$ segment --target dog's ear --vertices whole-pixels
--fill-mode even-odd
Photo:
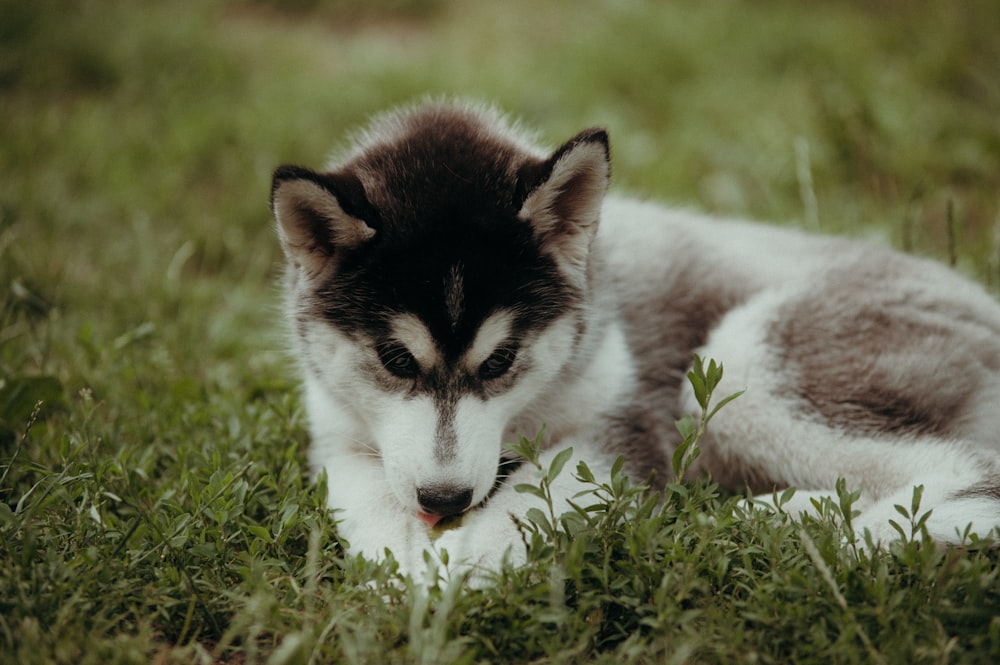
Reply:
[[[319,275],[331,266],[334,258],[340,251],[357,247],[373,238],[377,232],[372,224],[377,222],[377,213],[368,202],[361,183],[353,173],[319,174],[303,168],[292,166],[281,166],[275,171],[272,182],[271,205],[284,251],[289,261],[310,276]]]
[[[585,267],[590,245],[596,233],[602,204],[610,179],[610,160],[608,134],[604,129],[595,128],[581,132],[558,149],[545,161],[527,164],[520,170],[520,182],[527,193],[518,216],[530,221],[543,247],[569,267],[581,270]]]

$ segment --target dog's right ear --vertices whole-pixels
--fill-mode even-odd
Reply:
[[[357,247],[375,236],[377,230],[370,224],[377,223],[377,214],[368,201],[362,184],[353,173],[319,174],[304,168],[292,166],[281,166],[272,175],[271,206],[284,252],[289,261],[310,276],[317,276],[329,268],[340,251]]]

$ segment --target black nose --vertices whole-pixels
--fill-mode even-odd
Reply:
[[[459,514],[470,506],[473,493],[472,488],[441,484],[417,488],[417,498],[422,510],[427,513],[445,517]]]

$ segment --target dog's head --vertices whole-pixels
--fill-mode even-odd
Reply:
[[[280,167],[273,176],[272,207],[288,263],[287,287],[292,321],[306,373],[339,408],[362,425],[352,445],[372,448],[380,456],[390,487],[406,509],[441,516],[456,514],[483,501],[495,483],[502,443],[510,421],[551,388],[555,378],[571,368],[585,321],[588,258],[609,176],[608,138],[604,130],[587,129],[550,154],[537,150],[491,110],[434,103],[379,117],[344,159],[322,174],[297,167]]]

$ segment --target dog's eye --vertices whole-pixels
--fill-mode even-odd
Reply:
[[[404,346],[393,344],[380,348],[378,352],[380,360],[388,371],[397,377],[406,379],[415,378],[419,373],[419,365],[414,357]]]
[[[517,350],[516,346],[504,346],[499,348],[492,354],[480,365],[478,373],[480,378],[485,380],[498,378],[507,372],[512,365],[516,357]]]

